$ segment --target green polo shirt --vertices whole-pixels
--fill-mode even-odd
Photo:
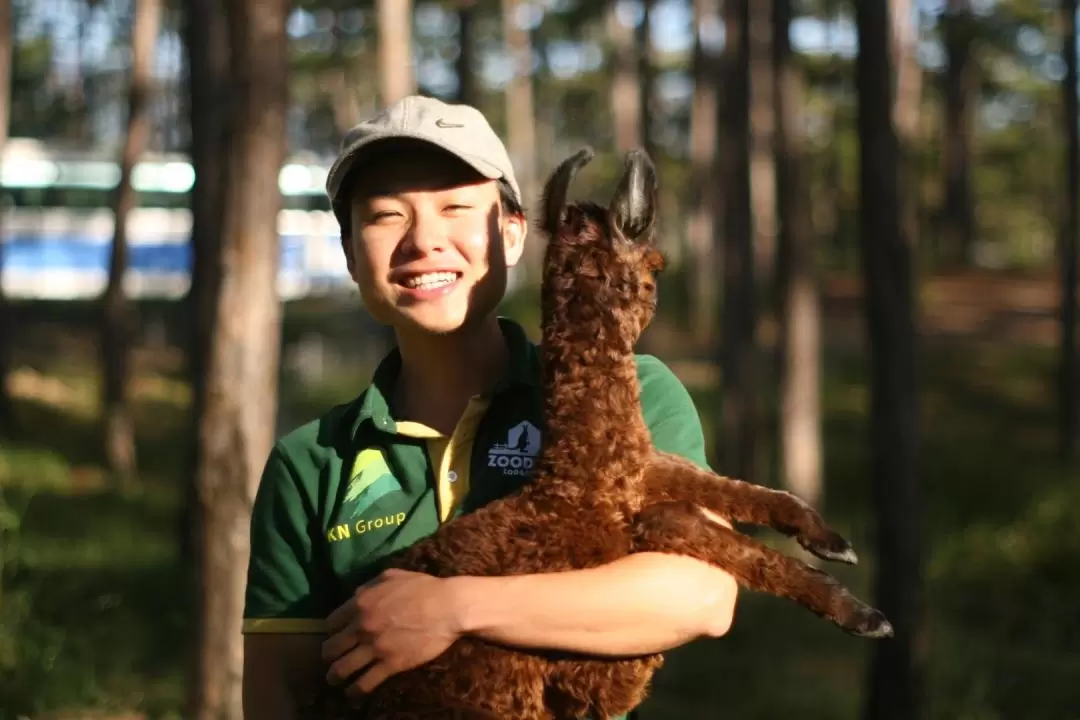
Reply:
[[[244,619],[244,633],[322,633],[324,618],[360,584],[377,575],[385,557],[430,535],[445,521],[516,490],[528,481],[543,437],[542,404],[538,348],[515,322],[499,319],[511,354],[507,373],[489,394],[474,397],[449,438],[418,423],[394,420],[387,401],[400,370],[400,357],[395,349],[379,365],[368,388],[352,402],[332,408],[321,417],[289,433],[277,442],[266,464],[254,504],[251,528],[251,549]],[[636,356],[644,418],[655,446],[706,467],[702,425],[688,392],[667,366],[653,356]]]

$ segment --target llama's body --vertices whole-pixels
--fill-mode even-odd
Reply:
[[[633,522],[641,507],[643,479],[652,444],[640,409],[636,368],[632,352],[618,352],[589,330],[596,326],[578,315],[595,305],[557,282],[557,277],[546,277],[542,351],[545,440],[529,486],[457,520],[404,553],[392,566],[442,576],[523,574],[598,567],[630,554],[633,546]],[[519,652],[464,638],[433,663],[388,682],[373,695],[368,714],[372,719],[408,708],[417,711],[443,708],[449,700],[456,707],[478,706],[500,718],[534,719],[590,717],[600,720],[625,713],[642,701],[650,673],[661,663],[657,656],[616,662],[558,658],[548,654]],[[557,276],[568,275],[558,257],[559,245],[551,245],[545,267]]]
[[[651,244],[656,179],[645,154],[633,154],[610,209],[587,203],[565,206],[569,180],[592,155],[583,151],[563,163],[545,187],[543,228],[550,238],[544,265],[542,367],[544,390],[545,440],[531,483],[516,493],[456,519],[391,562],[391,566],[442,576],[490,576],[548,572],[601,566],[634,552],[657,551],[691,555],[726,569],[745,587],[789,598],[856,635],[879,637],[892,631],[882,615],[854,598],[828,575],[774,551],[706,517],[701,507],[737,521],[766,525],[797,538],[808,550],[826,559],[854,562],[854,554],[844,539],[829,529],[815,512],[791,495],[719,477],[682,459],[654,451],[641,413],[632,347],[656,309],[653,275],[664,263]],[[370,695],[363,710],[339,715],[370,720],[420,718],[559,720],[587,717],[600,720],[628,712],[643,701],[649,681],[662,661],[660,655],[614,660],[503,648],[474,638],[463,638],[430,664],[389,678]]]

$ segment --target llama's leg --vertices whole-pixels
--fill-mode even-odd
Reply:
[[[692,502],[741,523],[767,526],[794,538],[809,552],[825,560],[857,564],[857,555],[848,541],[828,526],[814,509],[794,494],[720,476],[697,466],[683,458],[665,453],[654,453],[645,472],[647,504],[676,500]]]
[[[833,577],[794,558],[789,557],[709,519],[694,502],[676,501],[663,503],[646,508],[639,516],[635,525],[634,552],[654,551],[685,555],[709,562],[727,571],[743,586],[751,590],[773,594],[793,601],[856,636],[875,638],[891,636],[893,632],[891,625],[882,613],[859,600],[847,590]]]

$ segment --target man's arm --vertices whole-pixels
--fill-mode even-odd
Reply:
[[[244,717],[250,720],[294,720],[301,703],[325,683],[320,650],[325,625],[311,578],[313,561],[312,541],[308,531],[310,522],[306,508],[312,506],[298,481],[295,466],[280,448],[275,448],[267,461],[254,502],[251,524],[251,547],[245,599],[243,693]]]
[[[445,580],[460,632],[516,647],[553,648],[596,655],[623,656],[664,652],[703,636],[720,637],[731,627],[737,592],[735,581],[727,574],[689,557],[642,552],[593,569],[546,574],[503,577],[459,577]]]
[[[243,717],[253,720],[296,720],[299,705],[325,685],[324,672],[319,650],[325,636],[312,634],[257,633],[244,635],[243,689]]]

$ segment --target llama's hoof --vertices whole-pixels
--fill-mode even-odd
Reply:
[[[871,639],[880,639],[894,636],[894,628],[883,613],[875,609],[870,609],[867,613],[863,614],[851,628],[844,628],[854,636]]]
[[[830,533],[825,540],[813,539],[799,539],[801,546],[812,554],[826,561],[837,562],[854,565],[858,563],[858,556],[849,542],[837,533]]]

